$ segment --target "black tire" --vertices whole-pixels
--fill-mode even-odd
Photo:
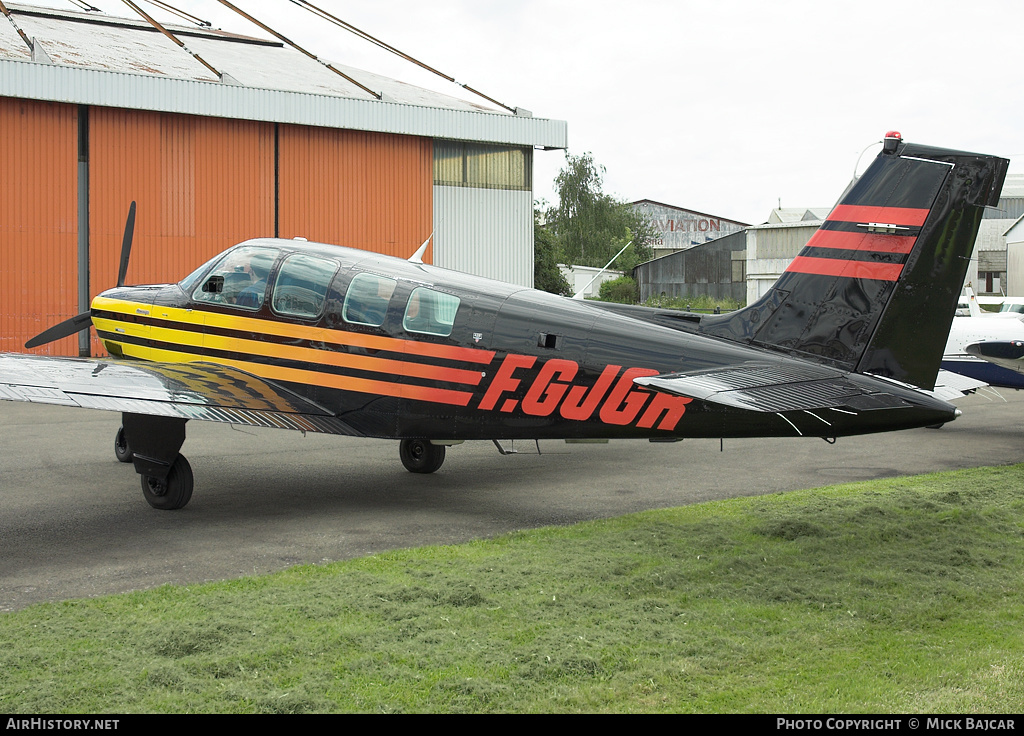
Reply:
[[[123,463],[127,463],[132,462],[133,454],[129,444],[126,438],[124,428],[120,427],[116,433],[114,445],[114,450],[117,460]]]
[[[431,444],[428,440],[416,439],[407,439],[400,442],[400,458],[406,469],[410,472],[428,474],[437,471],[443,464],[445,457],[445,446]]]
[[[175,510],[184,507],[191,499],[193,488],[193,474],[190,465],[184,456],[179,455],[174,462],[166,479],[162,480],[154,477],[142,475],[141,482],[144,498],[153,508],[161,510]]]

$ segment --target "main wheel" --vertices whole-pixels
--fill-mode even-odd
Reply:
[[[193,474],[190,465],[184,456],[179,454],[165,480],[142,474],[141,479],[143,494],[147,502],[154,508],[162,510],[173,510],[182,508],[189,502],[193,489]]]
[[[416,439],[407,439],[400,442],[400,457],[403,464],[408,471],[415,473],[433,473],[441,467],[445,458],[445,446],[431,444],[428,440]]]
[[[133,453],[126,438],[124,428],[120,427],[115,436],[114,449],[115,455],[118,461],[125,463],[132,462]]]

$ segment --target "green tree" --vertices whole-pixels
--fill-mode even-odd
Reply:
[[[602,267],[624,246],[632,240],[632,246],[619,256],[611,267],[628,272],[639,263],[651,259],[651,246],[655,233],[650,222],[627,203],[603,192],[605,168],[594,163],[592,154],[587,153],[577,156],[567,153],[565,166],[554,179],[558,197],[558,204],[547,209],[546,215],[549,226],[554,233],[558,255],[569,264]]]
[[[541,224],[542,203],[536,202],[534,210],[535,244],[534,288],[560,295],[572,295],[571,287],[558,267],[559,259],[559,253],[555,235],[551,230]]]

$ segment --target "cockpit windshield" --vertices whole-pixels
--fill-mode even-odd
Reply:
[[[267,287],[267,280],[272,267],[278,256],[278,250],[253,246],[245,246],[230,250],[201,283],[193,287],[192,296],[194,301],[234,306],[255,311],[262,306]]]

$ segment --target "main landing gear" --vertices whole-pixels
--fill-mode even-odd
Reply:
[[[143,494],[146,500],[153,508],[163,510],[175,510],[184,507],[189,501],[192,495],[193,487],[193,474],[190,465],[184,456],[179,454],[171,466],[165,478],[144,475],[140,475]]]
[[[443,464],[445,457],[445,446],[431,444],[429,440],[417,439],[406,439],[400,441],[400,459],[407,470],[414,473],[428,474],[437,471]]]
[[[140,478],[144,498],[154,508],[162,510],[173,510],[183,508],[191,498],[194,484],[192,470],[187,460],[179,451],[185,439],[185,418],[130,414],[122,414],[122,425],[115,438],[115,455],[120,462],[132,462]]]
[[[114,448],[117,459],[122,462],[132,462],[140,478],[144,498],[153,508],[161,510],[174,510],[182,508],[189,503],[193,492],[194,480],[190,464],[179,451],[185,439],[185,419],[124,413],[122,417],[122,426],[116,434]],[[427,474],[437,471],[445,461],[446,447],[423,439],[405,439],[400,442],[400,458],[406,469],[412,473]]]
[[[115,437],[114,446],[114,452],[116,457],[119,462],[126,463],[132,462],[132,458],[133,454],[126,438],[123,426],[118,429]]]

